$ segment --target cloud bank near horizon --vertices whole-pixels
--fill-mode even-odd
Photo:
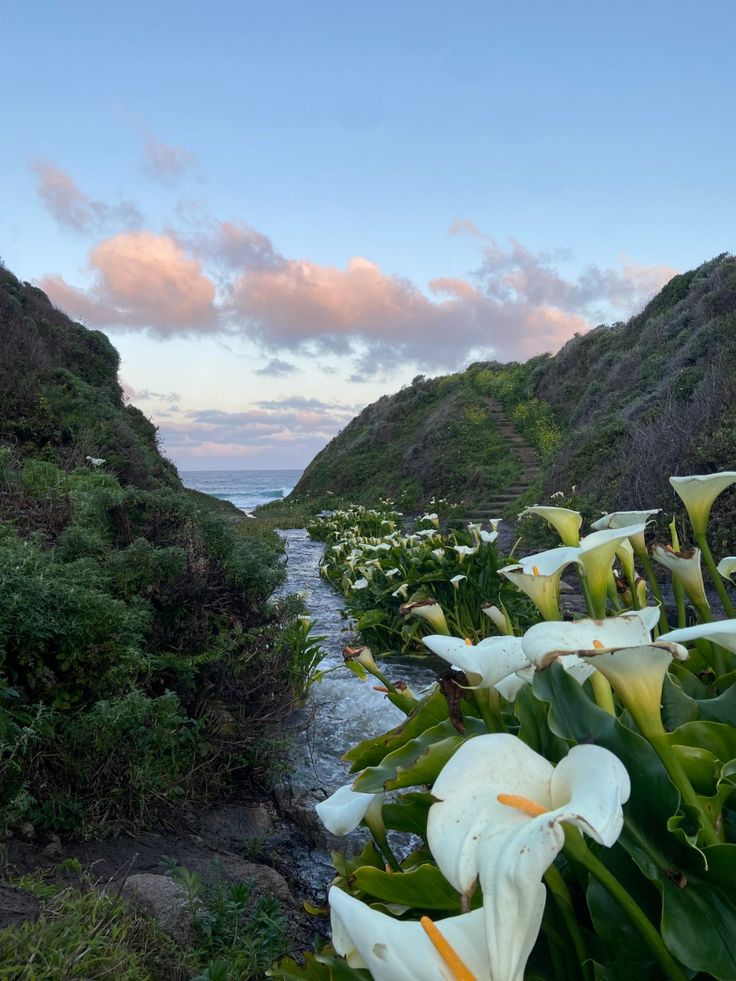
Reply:
[[[336,354],[353,360],[353,368],[363,375],[380,373],[403,360],[423,370],[450,370],[473,358],[513,360],[560,348],[570,337],[601,321],[632,314],[676,272],[671,268],[623,261],[620,270],[591,265],[571,276],[559,271],[561,254],[535,252],[513,239],[503,244],[482,233],[469,218],[455,220],[448,231],[452,235],[469,235],[477,244],[481,265],[467,276],[437,276],[423,287],[361,256],[350,257],[343,267],[283,255],[267,235],[244,222],[207,220],[162,231],[126,227],[140,217],[128,204],[113,206],[88,198],[68,175],[48,164],[39,170],[39,194],[54,218],[63,225],[93,234],[117,219],[120,229],[99,239],[88,252],[89,285],[79,288],[58,275],[45,275],[40,283],[56,304],[94,327],[143,331],[162,340],[191,335],[234,335],[255,342],[269,360],[271,374],[287,374],[285,354]]]

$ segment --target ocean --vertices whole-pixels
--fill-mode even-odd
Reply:
[[[236,470],[232,471],[180,471],[181,479],[185,486],[205,493],[220,499],[229,501],[244,511],[249,511],[262,504],[287,496],[296,484],[303,471],[299,470]]]

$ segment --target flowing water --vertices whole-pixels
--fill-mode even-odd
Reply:
[[[405,716],[380,693],[374,690],[372,679],[362,682],[344,666],[342,651],[345,646],[357,642],[351,622],[346,616],[342,598],[318,572],[324,545],[310,539],[305,529],[281,531],[287,550],[287,580],[283,591],[308,593],[306,603],[315,623],[313,634],[323,636],[322,646],[326,655],[320,669],[329,672],[320,683],[311,687],[305,705],[294,713],[290,721],[292,740],[282,795],[291,810],[299,812],[302,822],[315,828],[316,847],[298,859],[302,872],[316,891],[322,891],[334,873],[329,864],[325,845],[330,843],[319,832],[313,814],[314,805],[351,779],[341,758],[345,751],[361,740],[381,733],[401,722]],[[384,661],[381,667],[392,680],[405,680],[416,695],[434,681],[437,663],[431,658],[396,657]]]

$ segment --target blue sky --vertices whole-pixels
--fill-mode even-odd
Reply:
[[[329,3],[44,3],[31,1],[3,11],[4,140],[0,143],[0,255],[17,276],[43,284],[58,305],[109,334],[123,356],[122,376],[131,398],[161,426],[169,454],[183,467],[300,466],[363,405],[422,371],[435,375],[479,357],[516,358],[559,347],[574,332],[633,312],[670,276],[732,247],[736,213],[736,76],[732,70],[736,7],[731,2],[671,3]]]

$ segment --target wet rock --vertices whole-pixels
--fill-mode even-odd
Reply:
[[[36,835],[35,828],[31,822],[24,822],[18,826],[16,834],[19,838],[25,841],[31,841],[35,839]]]
[[[200,835],[211,846],[233,850],[243,850],[263,842],[273,831],[273,822],[267,807],[262,804],[251,805],[235,804],[228,804],[213,809],[204,816],[201,822]]]
[[[49,858],[57,858],[61,855],[63,850],[62,848],[61,841],[58,835],[51,835],[49,842],[44,849],[44,855]]]
[[[156,920],[161,929],[180,945],[185,946],[190,942],[193,929],[193,911],[180,885],[166,876],[147,873],[140,873],[128,877],[122,890],[122,895]]]
[[[34,920],[38,917],[40,910],[40,904],[36,897],[24,890],[0,884],[0,929],[20,923],[26,920]]]

